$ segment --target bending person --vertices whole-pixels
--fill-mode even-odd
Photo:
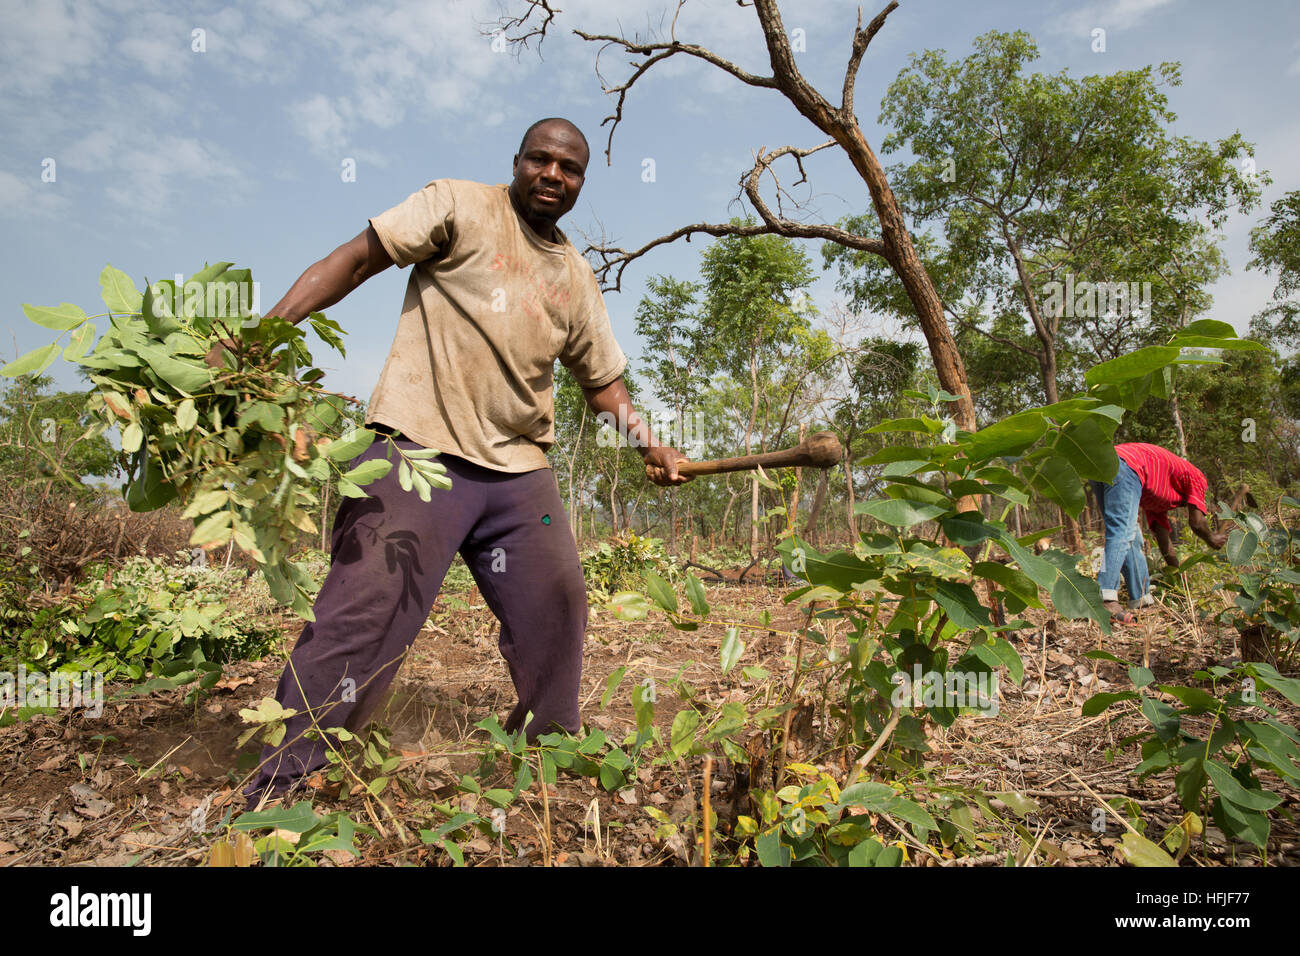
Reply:
[[[1092,485],[1104,523],[1105,543],[1102,566],[1098,576],[1102,597],[1113,619],[1122,624],[1135,623],[1133,613],[1120,607],[1117,590],[1122,576],[1128,592],[1130,610],[1151,603],[1149,575],[1138,518],[1139,511],[1143,511],[1168,566],[1176,568],[1179,562],[1172,540],[1168,512],[1180,506],[1188,507],[1190,528],[1216,551],[1224,545],[1228,534],[1210,531],[1205,495],[1208,483],[1204,474],[1191,463],[1159,446],[1142,443],[1125,443],[1114,446],[1120,462],[1114,481],[1109,484],[1093,480]]]

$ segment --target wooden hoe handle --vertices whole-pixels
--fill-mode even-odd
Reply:
[[[700,476],[753,469],[759,466],[766,468],[799,467],[829,468],[840,462],[842,457],[842,447],[836,436],[830,432],[819,432],[811,435],[794,447],[779,451],[715,460],[678,462],[678,473],[684,476]]]

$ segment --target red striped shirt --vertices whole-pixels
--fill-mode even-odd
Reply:
[[[1176,507],[1190,505],[1208,515],[1205,497],[1208,482],[1204,474],[1188,461],[1159,446],[1143,443],[1123,443],[1115,446],[1116,453],[1133,469],[1141,480],[1142,490],[1140,506],[1146,514],[1148,526],[1170,528],[1166,513]]]

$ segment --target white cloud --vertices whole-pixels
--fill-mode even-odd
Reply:
[[[39,167],[35,167],[31,175],[22,177],[0,169],[0,217],[26,221],[37,219],[55,218],[65,213],[71,202],[63,192],[65,188],[57,178],[57,166],[55,166],[56,180],[50,183],[41,182]]]
[[[322,94],[318,94],[308,99],[292,105],[287,109],[296,132],[307,140],[315,151],[322,154],[335,155],[346,146],[345,121],[339,110],[329,98]]]
[[[1108,30],[1124,30],[1138,25],[1156,11],[1173,4],[1177,0],[1105,0],[1105,2],[1090,3],[1048,20],[1047,25],[1049,30],[1061,33],[1089,35],[1093,29],[1098,27]]]
[[[45,0],[19,0],[6,3],[4,26],[0,34],[0,92],[38,93],[56,80],[85,76],[110,54],[105,42],[108,20],[93,7],[73,6],[69,3]]]
[[[134,16],[132,25],[117,45],[118,51],[154,77],[174,77],[183,72],[190,64],[190,58],[195,55],[191,50],[191,22],[157,9]]]

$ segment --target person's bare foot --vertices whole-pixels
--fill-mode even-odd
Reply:
[[[1122,607],[1118,601],[1108,600],[1103,602],[1113,621],[1120,624],[1136,624],[1136,617],[1133,612]]]

